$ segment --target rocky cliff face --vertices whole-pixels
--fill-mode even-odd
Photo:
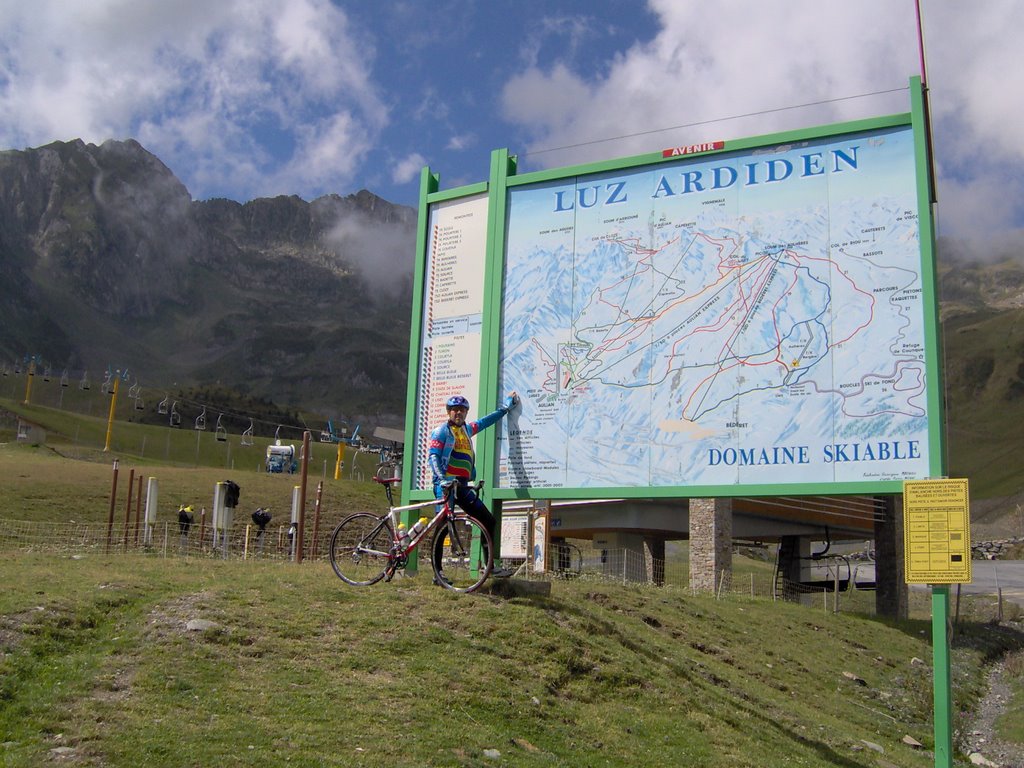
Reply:
[[[351,411],[399,413],[404,402],[415,212],[363,191],[347,197],[330,195],[309,203],[293,196],[238,203],[230,200],[195,201],[165,165],[133,140],[94,144],[59,142],[36,149],[0,152],[0,319],[6,331],[0,338],[0,359],[16,360],[28,355],[41,356],[58,368],[105,370],[109,366],[132,368],[146,384],[219,382],[250,393],[333,413]]]

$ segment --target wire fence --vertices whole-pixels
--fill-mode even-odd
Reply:
[[[261,529],[254,525],[233,527],[225,533],[210,526],[195,524],[184,530],[177,522],[164,522],[153,526],[117,525],[52,522],[0,521],[0,551],[42,552],[66,555],[95,553],[108,554],[132,552],[164,557],[175,556],[213,556],[244,559],[259,558],[285,560],[295,559],[295,526],[278,526]],[[325,556],[330,533],[317,533],[316,541],[308,532],[305,537],[304,555],[315,559]]]
[[[594,550],[592,554],[583,554],[583,549],[570,545],[552,545],[545,573],[540,577],[551,578],[592,580],[638,586],[669,587],[697,592],[692,584],[688,560],[656,559],[630,549]],[[718,574],[713,592],[718,597],[743,596],[757,599],[778,600],[783,599],[811,605],[819,605],[830,612],[851,611],[874,614],[875,610],[875,590],[858,588],[853,581],[813,586],[776,577],[773,572],[741,573],[723,571]]]
[[[286,562],[295,560],[295,526],[271,526],[261,529],[257,525],[233,526],[226,534],[207,525],[193,524],[186,529],[175,522],[164,522],[153,526],[63,522],[0,521],[0,552],[34,552],[68,556],[92,554],[109,555],[131,553],[157,557],[204,557],[243,560],[264,560]],[[552,544],[544,573],[530,572],[521,559],[505,559],[500,565],[516,569],[521,577],[547,579],[581,579],[635,586],[690,588],[689,562],[651,558],[629,549],[585,550],[577,546]],[[822,605],[825,611],[874,612],[874,593],[850,587],[839,591],[824,591],[774,577],[766,573],[733,574],[722,572],[714,590],[717,597],[738,596],[766,599],[785,599]],[[331,532],[330,528],[304,532],[303,560],[327,560]]]

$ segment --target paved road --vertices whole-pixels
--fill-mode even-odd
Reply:
[[[1024,607],[1024,561],[1014,560],[972,560],[972,583],[962,585],[962,594],[986,594],[995,595],[1000,587],[1004,598]],[[951,594],[955,595],[956,585],[951,585]]]

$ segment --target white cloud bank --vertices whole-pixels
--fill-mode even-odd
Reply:
[[[293,193],[296,189],[330,192],[344,186],[389,117],[366,66],[373,54],[350,29],[346,15],[328,0],[224,0],[213,3],[202,0],[93,0],[89,2],[0,0],[0,146],[34,146],[57,139],[79,138],[97,144],[109,138],[134,137],[173,168],[187,168],[190,186],[199,197],[230,190],[256,196]]]
[[[599,76],[574,71],[569,60],[542,69],[529,65],[507,83],[503,93],[503,114],[532,136],[526,158],[531,167],[548,167],[650,151],[681,144],[754,135],[909,110],[908,78],[921,72],[914,2],[869,0],[854,3],[817,0],[725,0],[711,4],[649,0],[661,28],[655,38],[626,50]],[[989,0],[981,3],[923,3],[928,75],[935,125],[937,163],[940,179],[940,222],[955,232],[980,235],[1022,223],[1022,187],[1024,100],[1018,97],[1024,75],[1016,32],[1024,27],[1024,4],[1009,0]],[[651,134],[652,130],[675,126],[690,126]]]

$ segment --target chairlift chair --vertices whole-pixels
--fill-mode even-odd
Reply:
[[[15,363],[14,366],[14,373],[16,374],[20,374],[21,372],[21,367],[19,363]]]
[[[204,431],[206,428],[206,410],[205,405],[201,413],[196,419],[194,423],[194,430]]]
[[[182,418],[177,409],[177,401],[174,401],[170,408],[169,421],[170,427],[177,427],[181,425]]]
[[[227,435],[226,428],[222,424],[223,412],[218,417],[215,427],[215,436],[216,440],[223,442],[227,440]]]
[[[254,423],[251,417],[250,420],[250,426],[242,433],[240,445],[245,446],[250,446],[254,445],[253,434],[254,436]]]
[[[6,377],[10,374],[8,372],[6,363],[4,363],[0,369],[0,373],[2,373],[2,376]]]
[[[90,390],[90,383],[88,378],[87,371],[83,371],[83,375],[81,381],[80,379],[79,388],[82,390]]]
[[[68,372],[67,369],[64,369],[60,380],[60,386],[65,388],[69,386]]]
[[[168,414],[169,402],[169,395],[166,395],[164,399],[159,402],[157,408],[159,414],[164,415]]]
[[[138,399],[140,395],[141,390],[141,386],[137,380],[129,388],[128,397],[132,399]]]
[[[101,386],[101,392],[104,394],[110,394],[113,392],[113,388],[114,374],[108,370],[107,375],[105,380]]]
[[[49,365],[44,367],[43,380],[45,382],[49,382],[51,377],[51,369]]]
[[[134,408],[139,411],[144,410],[144,402],[141,397],[137,397],[134,402],[135,402]]]

